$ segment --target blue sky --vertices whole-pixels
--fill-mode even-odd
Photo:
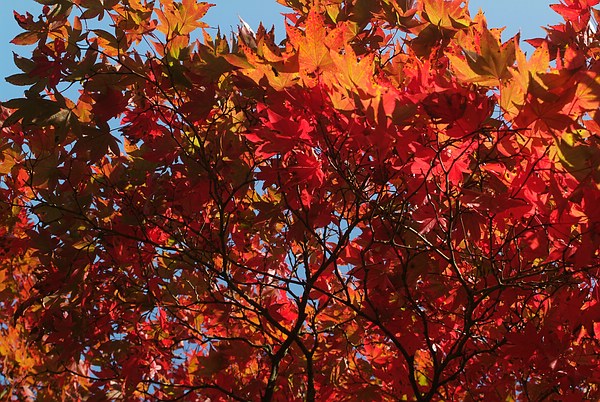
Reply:
[[[559,2],[546,0],[470,0],[470,9],[473,16],[479,8],[484,10],[490,27],[507,26],[503,38],[507,39],[520,30],[523,38],[543,36],[544,34],[540,26],[557,23],[560,18],[549,8],[549,4]],[[283,18],[280,14],[286,10],[274,0],[212,0],[216,5],[207,14],[205,21],[213,26],[219,25],[223,32],[230,32],[237,24],[237,15],[241,16],[255,29],[261,20],[268,28],[272,25],[276,26],[277,38],[283,38]],[[39,5],[32,0],[21,0],[15,3],[4,0],[4,6],[0,7],[0,54],[3,60],[0,64],[0,100],[5,100],[22,95],[22,88],[16,88],[5,82],[4,77],[18,72],[13,65],[12,56],[13,51],[23,55],[27,55],[27,48],[13,46],[9,42],[19,32],[19,28],[13,18],[12,9],[16,8],[21,12],[29,10],[35,17],[38,13],[33,10],[39,10]]]

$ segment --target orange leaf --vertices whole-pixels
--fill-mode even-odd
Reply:
[[[327,33],[323,16],[319,14],[316,10],[311,10],[307,18],[304,32],[297,28],[288,26],[288,34],[290,41],[298,51],[299,55],[299,64],[306,74],[311,74],[320,71],[325,71],[333,68],[334,64],[330,54],[329,48],[326,45],[326,41]]]
[[[40,34],[35,32],[24,32],[19,34],[15,37],[15,38],[11,40],[11,43],[17,45],[31,45],[37,42],[40,38]]]

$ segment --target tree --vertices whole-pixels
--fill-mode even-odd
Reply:
[[[27,88],[24,97],[2,103],[0,234],[3,248],[0,266],[0,395],[8,400],[330,400],[596,400],[600,398],[600,300],[599,296],[600,194],[600,37],[593,27],[599,19],[598,0],[564,0],[552,7],[565,21],[547,28],[547,37],[528,41],[536,50],[527,58],[518,37],[501,39],[501,29],[489,29],[481,12],[472,18],[462,0],[279,0],[288,6],[285,41],[275,44],[274,32],[259,26],[252,45],[219,33],[210,36],[202,19],[212,5],[192,0],[36,0],[44,6],[40,16],[14,14],[23,31],[12,43],[34,46],[30,56],[13,56],[21,72],[6,79]]]

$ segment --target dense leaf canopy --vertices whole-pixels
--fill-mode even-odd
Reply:
[[[600,45],[598,0],[564,0],[552,7],[565,21],[547,28],[547,37],[528,40],[534,51],[526,56],[519,37],[502,38],[502,30],[489,28],[482,13],[472,16],[462,0],[278,0],[289,7],[282,43],[261,25],[255,34],[245,24],[233,35],[213,31],[201,20],[212,5],[194,0],[36,0],[44,6],[40,16],[14,14],[22,30],[12,43],[30,46],[31,54],[13,56],[21,72],[6,79],[25,88],[24,97],[2,103],[0,154],[0,400],[62,400],[307,401],[380,400],[582,401],[600,399],[600,112]]]

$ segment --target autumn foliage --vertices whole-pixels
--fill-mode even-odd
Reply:
[[[507,38],[488,26],[482,12],[472,16],[461,0],[278,0],[289,6],[283,42],[260,25],[252,41],[211,28],[202,20],[212,5],[192,0],[36,0],[44,6],[40,16],[14,14],[22,30],[12,43],[32,46],[13,58],[21,72],[6,79],[25,88],[23,97],[2,102],[0,152],[0,399],[13,400],[358,401],[569,401],[600,400],[600,36],[595,29],[599,0],[565,0],[551,6],[565,21],[546,28],[547,37],[529,40],[528,56],[519,37]]]

